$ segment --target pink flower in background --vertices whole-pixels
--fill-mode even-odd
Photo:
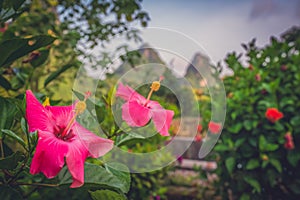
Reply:
[[[76,121],[76,116],[82,113],[86,107],[85,101],[80,101],[73,105],[69,106],[43,106],[35,97],[32,92],[28,90],[26,93],[26,118],[28,122],[30,132],[38,131],[38,142],[34,156],[31,163],[30,172],[32,175],[41,172],[48,178],[52,178],[57,175],[64,165],[65,161],[73,178],[73,182],[70,188],[81,187],[84,183],[84,163],[86,158],[89,157],[97,158],[104,155],[113,148],[113,141],[99,137],[83,127]]]
[[[285,65],[283,65],[280,67],[281,71],[285,71],[289,68]]]
[[[136,127],[140,127],[144,126],[148,123],[151,118],[157,131],[163,136],[169,136],[169,132],[168,132],[174,113],[172,110],[167,110],[162,107],[157,101],[151,101],[150,98],[153,91],[157,91],[160,86],[160,82],[156,81],[152,83],[151,90],[149,94],[147,99],[142,96],[135,91],[129,86],[124,86],[121,82],[119,85],[117,90],[116,95],[126,101],[122,107],[122,118],[129,126]]]
[[[256,81],[261,81],[261,77],[260,74],[256,74],[255,77]]]
[[[217,122],[210,121],[208,125],[209,132],[210,131],[213,135],[214,134],[220,133],[219,132],[221,128],[221,124],[219,123],[215,123]]]
[[[5,33],[8,28],[8,23],[6,23],[5,22],[4,27],[0,27],[0,31],[1,33]]]
[[[291,150],[295,148],[295,147],[292,134],[289,132],[287,133],[286,133],[284,137],[285,139],[284,147],[288,150]]]
[[[181,156],[177,156],[177,161],[179,164],[180,165],[181,165],[183,161],[183,157]]]

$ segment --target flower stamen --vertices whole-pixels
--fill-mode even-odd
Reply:
[[[75,113],[73,117],[71,119],[62,133],[61,136],[63,138],[67,135],[77,116],[81,114],[85,111],[86,107],[86,102],[87,98],[92,94],[89,92],[87,92],[83,101],[80,101],[76,103],[75,108]]]
[[[160,77],[159,81],[156,81],[152,82],[152,85],[150,87],[151,90],[150,91],[148,94],[147,99],[145,105],[147,105],[147,104],[150,100],[151,97],[153,93],[154,92],[158,91],[160,87],[160,83],[163,79],[163,77]]]
[[[48,106],[50,106],[50,101],[49,97],[46,97],[46,98],[43,103],[42,105],[45,107]]]

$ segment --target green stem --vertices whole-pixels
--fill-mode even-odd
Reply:
[[[27,83],[26,81],[25,89],[27,90],[30,83],[31,83],[34,71],[36,70],[33,68],[30,73],[29,76]]]
[[[39,183],[28,183],[20,182],[16,182],[12,185],[20,185],[35,186],[50,187],[57,187],[60,185],[58,184],[53,184]]]
[[[28,127],[26,126],[27,131],[26,129],[26,135],[27,139],[28,147],[29,152],[28,153],[29,155],[27,156],[30,156],[32,152],[30,140],[30,136],[28,132]]]
[[[116,132],[109,136],[108,135],[108,139],[110,139],[114,137],[115,136],[119,136],[126,133],[127,132],[122,132],[124,131],[120,132]]]
[[[0,139],[0,143],[1,155],[2,160],[4,157],[4,152],[2,139]]]
[[[30,155],[29,151],[28,154],[28,155],[25,159],[23,163],[19,169],[14,175],[8,182],[9,183],[13,183],[16,179],[17,181],[18,176],[23,170],[27,163]]]

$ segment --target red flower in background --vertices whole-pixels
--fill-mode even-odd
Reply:
[[[199,124],[197,127],[197,132],[200,133],[201,133],[203,128],[202,125]]]
[[[284,146],[287,150],[291,150],[295,148],[292,135],[289,131],[288,133],[285,134],[284,139],[285,137],[285,142]]]
[[[221,124],[219,123],[215,123],[217,122],[210,121],[208,125],[208,127],[209,131],[213,134],[218,134],[219,133],[221,128]]]
[[[202,138],[201,134],[198,133],[195,137],[195,141],[197,142],[201,142]]]
[[[271,122],[274,123],[283,117],[283,113],[279,112],[278,109],[274,108],[268,108],[265,114],[266,118]]]

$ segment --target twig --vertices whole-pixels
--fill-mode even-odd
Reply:
[[[35,186],[50,187],[57,187],[60,185],[58,184],[53,184],[39,183],[28,183],[20,182],[16,182],[11,185],[20,185]]]

